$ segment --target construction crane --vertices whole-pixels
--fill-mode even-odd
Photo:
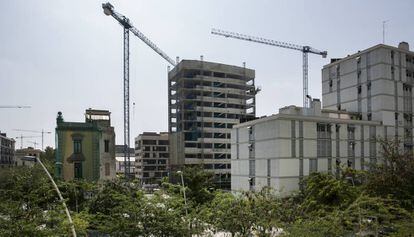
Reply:
[[[20,139],[21,143],[21,149],[23,149],[23,139],[26,138],[37,138],[42,136],[25,136],[21,135],[20,137],[16,137],[16,139]]]
[[[163,58],[171,65],[175,66],[177,64],[170,57],[159,48],[151,41],[141,32],[136,28],[135,28],[127,17],[119,13],[114,11],[114,7],[109,3],[103,3],[102,6],[105,15],[111,16],[120,23],[123,28],[123,43],[124,68],[123,75],[124,97],[124,159],[126,165],[125,168],[125,178],[129,178],[130,166],[130,155],[129,151],[130,143],[130,120],[129,122],[130,114],[129,89],[129,30],[157,53]]]
[[[27,108],[31,108],[31,106],[15,105],[0,105],[0,108],[8,109],[9,108],[17,108],[22,109]]]
[[[243,34],[226,31],[221,30],[217,29],[212,29],[211,33],[217,35],[238,39],[248,41],[269,45],[274,46],[290,49],[300,51],[303,53],[303,108],[309,108],[308,87],[308,53],[320,55],[324,58],[328,57],[327,56],[327,51],[321,51],[313,48],[309,46],[303,46],[295,44],[282,42],[258,37],[251,36]]]
[[[44,131],[43,128],[41,131],[31,130],[17,129],[13,129],[14,131],[27,132],[36,133],[40,133],[42,138],[42,143],[41,141],[42,149],[43,151],[44,149],[44,134],[50,134],[52,133],[48,131]]]

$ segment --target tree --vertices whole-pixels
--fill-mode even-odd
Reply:
[[[11,236],[17,233],[22,236],[40,236],[63,235],[70,233],[68,223],[61,203],[57,195],[48,178],[41,167],[35,165],[33,168],[29,167],[17,167],[2,171],[0,177],[0,236]]]
[[[204,215],[205,221],[215,227],[216,230],[221,231],[229,231],[234,237],[237,233],[240,236],[247,236],[250,232],[251,228],[255,222],[257,217],[252,213],[251,203],[246,195],[242,195],[236,196],[230,193],[221,192],[217,192],[214,199],[212,201],[208,206],[207,210]]]
[[[331,174],[325,173],[313,173],[305,179],[304,184],[304,188],[301,194],[302,194],[303,198],[302,209],[303,214],[307,214],[314,215],[316,211],[320,214],[332,211],[337,208],[343,209],[348,206],[357,198],[358,194],[358,190],[351,184],[346,180],[342,178],[337,178]]]
[[[184,184],[186,187],[186,194],[188,199],[196,205],[200,205],[210,201],[215,197],[212,193],[214,189],[213,178],[214,180],[214,173],[210,172],[204,170],[202,166],[185,166],[182,172],[184,180]],[[179,174],[173,173],[175,180],[179,181],[180,186],[181,184],[181,178]],[[177,191],[177,189],[174,190]]]
[[[383,197],[388,197],[390,195],[399,201],[400,205],[410,210],[414,210],[414,158],[412,152],[400,150],[399,141],[385,141],[381,141],[382,149],[382,159],[377,165],[373,165],[368,172],[365,190],[373,195],[377,195]]]
[[[44,151],[40,153],[40,158],[47,169],[52,176],[54,175],[55,167],[55,154],[56,150],[49,146],[47,146]]]

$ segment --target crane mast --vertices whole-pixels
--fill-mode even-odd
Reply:
[[[123,51],[124,63],[124,73],[123,77],[124,89],[124,148],[125,178],[129,179],[130,175],[130,154],[129,150],[130,146],[130,119],[129,82],[129,33],[130,31],[136,36],[140,39],[157,53],[169,63],[175,67],[176,64],[172,59],[150,40],[141,32],[136,28],[135,28],[127,17],[119,13],[114,11],[114,7],[109,3],[103,3],[102,6],[105,15],[111,16],[120,23],[123,27],[124,47]]]
[[[25,132],[36,133],[40,133],[42,138],[42,143],[41,141],[42,149],[43,151],[44,149],[44,134],[51,134],[51,132],[49,131],[44,131],[42,128],[42,131],[31,130],[17,129],[12,129],[15,131]]]
[[[20,148],[23,149],[23,139],[26,138],[37,138],[41,136],[26,136],[20,135],[22,136],[16,137],[16,139],[20,139],[21,144],[19,145],[21,145]]]
[[[213,34],[231,38],[259,43],[274,46],[295,50],[303,52],[303,68],[302,66],[303,74],[303,107],[308,109],[309,105],[308,94],[309,96],[308,87],[308,53],[320,55],[325,59],[327,55],[327,51],[323,51],[315,49],[309,46],[303,46],[295,44],[289,43],[268,39],[247,35],[233,32],[216,29],[212,29],[211,33]]]

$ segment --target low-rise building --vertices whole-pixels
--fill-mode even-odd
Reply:
[[[115,150],[116,148],[116,173],[120,175],[124,175],[125,173],[125,165],[124,150],[124,146],[122,145],[116,145]],[[129,148],[130,159],[129,164],[130,170],[129,174],[135,175],[135,152],[134,148]]]
[[[159,133],[151,132],[144,132],[135,138],[135,167],[136,177],[140,180],[142,184],[152,184],[159,183],[163,177],[168,177],[169,151],[169,137],[168,133],[164,132]]]
[[[0,168],[11,167],[15,165],[14,155],[15,151],[15,140],[12,138],[7,137],[7,133],[0,133]]]
[[[34,164],[35,160],[30,160],[24,158],[28,156],[33,157],[40,158],[40,154],[43,152],[39,149],[36,149],[32,147],[26,147],[28,148],[18,149],[16,150],[15,155],[16,165],[19,166],[28,166],[32,167]]]
[[[57,116],[56,139],[56,175],[64,180],[83,179],[92,181],[112,179],[116,177],[115,166],[115,136],[114,127],[111,127],[110,112],[106,110],[99,110],[87,109],[85,115],[85,122],[65,122],[60,111]]]
[[[294,106],[290,106],[280,109],[278,114],[258,119],[234,126],[232,133],[232,163],[232,191],[260,190],[264,187],[271,187],[283,194],[299,189],[301,179],[313,172],[323,172],[338,173],[341,166],[347,166],[357,169],[368,169],[370,162],[375,162],[379,155],[379,144],[376,136],[383,136],[384,129],[380,122],[376,121],[359,120],[358,113],[352,113],[341,111],[321,109],[321,104],[319,100],[314,99],[309,109]]]

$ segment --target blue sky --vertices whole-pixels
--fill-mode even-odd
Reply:
[[[256,84],[262,87],[262,92],[257,97],[257,116],[275,114],[280,107],[292,104],[302,106],[302,56],[300,52],[210,35],[211,27],[292,43],[311,46],[318,49],[328,51],[328,58],[324,59],[317,55],[309,55],[309,93],[315,98],[321,98],[321,68],[332,58],[342,57],[367,48],[382,42],[382,21],[386,19],[386,44],[396,46],[401,41],[406,41],[414,48],[414,31],[412,27],[414,7],[414,1],[383,1],[379,0],[327,1],[213,0],[206,1],[162,0],[111,1],[117,11],[129,17],[133,24],[172,58],[178,56],[182,59],[199,59],[200,55],[204,55],[204,60],[229,64],[240,65],[245,61],[248,68],[256,69]],[[0,105],[31,105],[31,109],[0,109],[0,130],[13,137],[21,135],[12,129],[48,130],[54,132],[57,111],[62,111],[65,121],[83,121],[86,108],[109,109],[112,113],[112,122],[116,129],[117,143],[121,144],[123,136],[122,87],[122,28],[114,19],[103,14],[100,1],[27,0],[1,0],[2,12],[0,16]],[[144,131],[167,131],[167,62],[137,38],[131,35],[130,42],[130,82],[131,103],[135,102],[135,108],[131,108],[131,139]],[[46,137],[45,144],[54,146],[54,133]]]

